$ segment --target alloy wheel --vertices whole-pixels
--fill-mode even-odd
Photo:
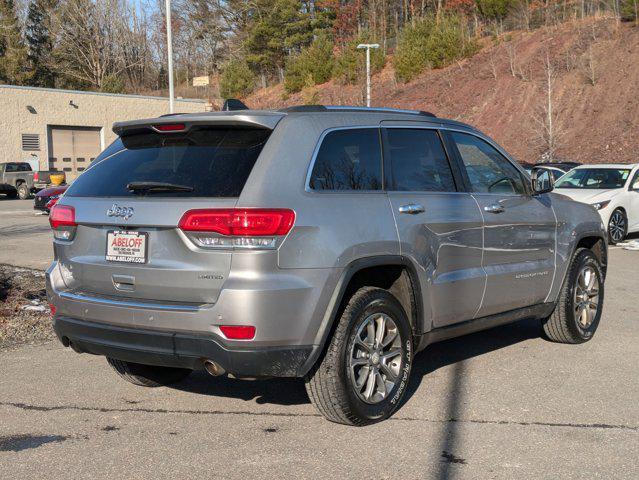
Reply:
[[[574,309],[575,319],[579,327],[583,329],[589,328],[592,324],[597,314],[599,306],[599,280],[594,268],[591,266],[587,265],[583,267],[578,276],[574,291]]]
[[[612,215],[609,222],[609,233],[612,240],[616,243],[622,241],[625,235],[626,221],[622,213],[616,210]]]
[[[402,365],[403,351],[402,342],[397,325],[391,317],[382,313],[377,313],[367,317],[358,328],[350,353],[349,362],[349,372],[352,388],[360,399],[369,404],[375,404],[384,400],[399,382]]]

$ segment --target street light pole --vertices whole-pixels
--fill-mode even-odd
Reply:
[[[174,113],[174,95],[173,72],[173,58],[171,20],[171,7],[170,0],[165,0],[166,16],[167,49],[168,59],[168,69],[169,91],[169,113]]]
[[[366,49],[366,106],[369,107],[371,106],[371,84],[370,61],[370,49],[372,48],[376,49],[381,46],[378,44],[359,44],[356,49]]]

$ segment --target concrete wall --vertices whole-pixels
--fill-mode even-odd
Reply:
[[[103,149],[116,138],[111,129],[113,122],[154,117],[168,113],[168,98],[127,95],[105,94],[99,93],[0,85],[0,162],[21,161],[39,162],[40,169],[48,170],[49,147],[48,126],[66,126],[97,127],[101,128],[101,143]],[[200,100],[175,100],[175,111],[185,113],[205,111],[205,102]],[[34,152],[22,151],[21,136],[23,134],[40,134],[40,151]]]

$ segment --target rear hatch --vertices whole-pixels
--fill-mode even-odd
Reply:
[[[233,208],[256,161],[271,132],[268,128],[251,125],[228,125],[176,124],[158,132],[158,126],[134,126],[126,130],[65,193],[62,203],[75,208],[75,221],[78,225],[72,241],[56,241],[55,249],[66,286],[73,292],[89,295],[142,299],[155,302],[212,303],[216,301],[223,284],[230,272],[231,250],[204,250],[195,246],[177,226],[184,213],[191,209]]]

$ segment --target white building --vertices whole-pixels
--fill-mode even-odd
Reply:
[[[114,94],[41,88],[0,85],[0,163],[12,161],[29,161],[33,169],[65,171],[68,179],[72,179],[85,169],[98,154],[116,138],[111,128],[114,122],[143,118],[151,118],[168,113],[169,103],[167,98],[146,96]],[[175,111],[187,113],[205,111],[205,101],[175,99]]]

